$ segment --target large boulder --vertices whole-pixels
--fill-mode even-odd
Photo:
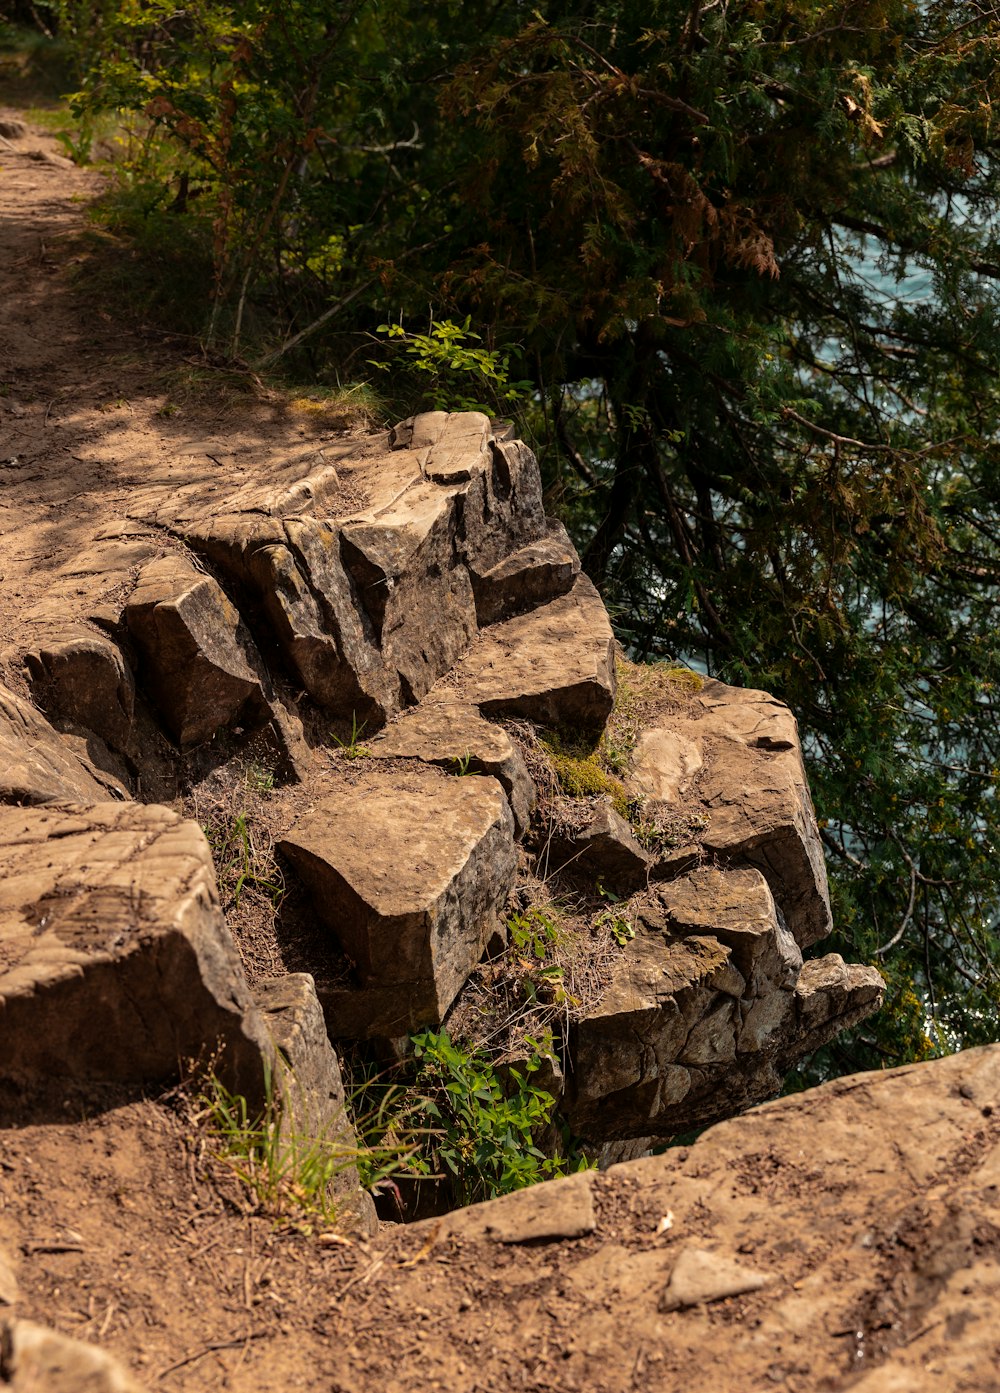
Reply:
[[[263,1059],[271,1050],[220,909],[209,847],[199,827],[164,807],[107,803],[69,808],[0,808],[0,1077],[23,1083],[63,1079],[131,1083],[162,1082],[176,1077],[187,1060],[216,1061],[215,1068],[227,1086],[253,1099],[263,1096]]]
[[[492,777],[451,778],[434,768],[363,771],[317,799],[277,844],[309,891],[316,912],[353,964],[356,986],[338,994],[319,987],[332,1036],[401,1035],[421,1025],[440,1023],[497,927],[497,913],[509,894],[516,867],[513,818],[503,789]]]

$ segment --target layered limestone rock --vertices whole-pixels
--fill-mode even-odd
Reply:
[[[323,1002],[332,1035],[398,1037],[422,1025],[440,1023],[497,928],[497,916],[510,891],[516,867],[513,815],[500,783],[489,777],[450,778],[434,768],[407,770],[391,775],[377,768],[325,794],[280,841],[279,848],[309,888],[315,910],[353,964],[357,985],[324,991]]]
[[[137,1083],[175,1078],[186,1061],[217,1057],[215,1068],[227,1085],[256,1100],[263,1096],[263,1059],[270,1049],[219,906],[209,847],[199,827],[163,807],[105,803],[71,808],[0,808],[0,1077],[22,1083],[63,1079]]]
[[[574,1130],[594,1143],[629,1137],[667,1136],[694,1128],[774,1095],[791,1064],[879,1006],[885,986],[873,968],[846,964],[836,955],[803,964],[800,950],[782,921],[765,878],[755,870],[702,869],[662,886],[639,912],[640,933],[625,948],[611,985],[596,1007],[577,1022],[571,1044],[572,1072],[565,1102]]]
[[[276,777],[302,781],[277,840],[288,882],[304,902],[323,971],[318,998],[334,1038],[391,1040],[444,1023],[485,952],[501,953],[518,874],[556,883],[618,915],[602,983],[568,1005],[559,1100],[572,1125],[594,1148],[699,1126],[773,1093],[794,1061],[878,1005],[882,979],[836,958],[801,960],[832,927],[821,847],[792,713],[768,696],[709,681],[643,716],[617,794],[558,795],[535,726],[574,748],[596,743],[616,706],[616,646],[606,611],[562,527],[545,520],[538,467],[529,449],[479,413],[426,412],[367,442],[341,441],[225,483],[208,467],[178,488],[156,479],[135,484],[127,518],[105,520],[27,610],[22,657],[32,690],[62,734],[14,691],[0,690],[0,803],[85,805],[3,825],[16,900],[5,901],[4,1020],[17,1023],[17,1043],[0,1064],[15,1076],[64,1067],[136,1079],[166,1076],[183,1054],[202,1055],[221,1040],[242,1071],[257,1075],[271,1045],[219,916],[204,839],[170,812],[114,803],[170,781],[145,778],[154,742],[184,791],[212,773],[243,778],[251,737]],[[307,1038],[317,1075],[302,1096],[337,1095],[315,1002],[298,978],[283,978],[269,1009],[277,1047],[291,1056]],[[331,729],[355,733],[342,759],[323,748]],[[104,1032],[85,1026],[100,999]],[[123,752],[122,779],[108,750]]]

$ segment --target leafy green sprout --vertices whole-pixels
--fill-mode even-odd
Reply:
[[[457,1204],[465,1205],[523,1188],[549,1178],[588,1168],[589,1163],[578,1155],[548,1156],[537,1146],[536,1137],[554,1121],[555,1098],[532,1079],[552,1055],[551,1041],[527,1040],[528,1058],[500,1069],[481,1048],[469,1048],[451,1040],[447,1031],[428,1031],[412,1036],[416,1069],[413,1087],[419,1100],[414,1106],[433,1128],[429,1158],[437,1170],[449,1177]]]
[[[376,332],[403,349],[413,370],[430,379],[429,386],[436,409],[481,410],[488,413],[525,401],[533,389],[531,381],[510,381],[510,354],[476,346],[482,339],[471,328],[471,319],[468,315],[460,325],[447,318],[431,324],[427,333],[410,333],[399,323],[378,325]],[[371,366],[382,372],[391,372],[391,364],[378,360],[369,360]],[[479,396],[469,396],[469,390],[480,392]]]
[[[370,754],[369,749],[361,743],[361,738],[367,725],[366,721],[358,722],[356,712],[352,712],[352,722],[351,733],[348,739],[341,739],[335,732],[331,731],[330,736],[338,748],[341,755],[346,758],[353,759],[365,757]]]

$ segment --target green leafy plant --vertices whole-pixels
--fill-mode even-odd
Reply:
[[[599,912],[595,917],[595,927],[606,927],[620,948],[635,938],[636,932],[634,923],[623,910],[618,907],[621,898],[598,882],[597,889],[599,895],[610,902],[609,907]]]
[[[462,324],[446,319],[432,323],[427,333],[409,333],[400,323],[379,325],[376,332],[384,336],[388,343],[404,353],[409,367],[422,378],[435,408],[447,410],[477,410],[493,414],[525,401],[532,388],[530,381],[510,381],[510,354],[478,346],[482,339],[471,328],[471,319],[467,316]],[[383,372],[390,372],[393,361],[370,360],[370,365]]]
[[[426,1155],[429,1165],[448,1176],[457,1202],[462,1205],[488,1199],[588,1165],[579,1156],[547,1156],[536,1143],[536,1137],[553,1122],[555,1098],[532,1079],[551,1055],[551,1042],[530,1039],[528,1056],[522,1063],[505,1065],[502,1072],[482,1049],[467,1048],[453,1041],[447,1031],[426,1031],[412,1037],[415,1067],[412,1087],[418,1099],[413,1108],[433,1129]]]
[[[513,945],[520,953],[529,953],[538,960],[543,961],[560,939],[560,931],[558,921],[553,912],[537,907],[532,907],[512,915],[507,919],[508,934]]]

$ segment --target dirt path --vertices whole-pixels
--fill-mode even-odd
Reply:
[[[103,187],[100,175],[77,167],[58,154],[56,142],[34,129],[0,146],[0,621],[0,678],[17,687],[21,681],[19,660],[34,628],[68,619],[74,593],[86,590],[89,607],[101,600],[95,582],[74,579],[105,573],[109,600],[131,570],[129,544],[160,531],[158,519],[188,497],[204,499],[233,493],[251,474],[258,477],[352,438],[318,412],[303,412],[246,384],[240,389],[205,362],[197,345],[144,326],[125,326],[108,312],[91,286],[97,261],[93,232],[88,236],[87,205]],[[107,238],[99,253],[104,266],[115,250]],[[0,121],[18,114],[0,107]]]

